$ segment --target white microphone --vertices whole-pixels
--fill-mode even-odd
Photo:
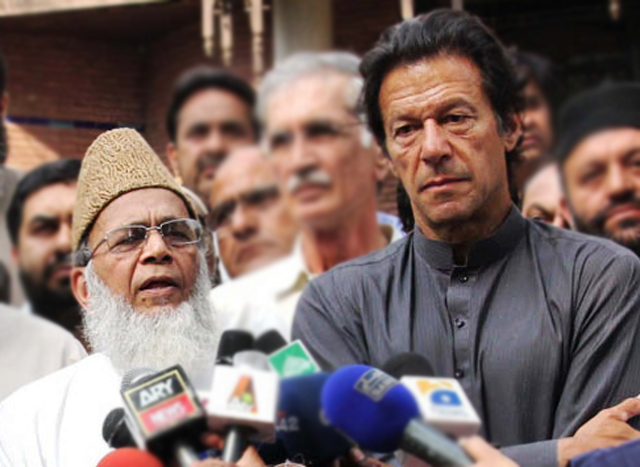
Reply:
[[[226,433],[223,460],[227,462],[236,462],[242,454],[248,440],[263,442],[271,442],[275,440],[275,425],[279,388],[279,377],[270,370],[266,355],[259,352],[246,350],[235,353],[232,360],[237,366],[219,364],[214,368],[213,382],[206,406],[208,417],[208,425],[211,430]]]
[[[450,436],[455,438],[472,436],[478,434],[481,426],[481,420],[458,381],[454,379],[433,377],[433,369],[427,360],[419,354],[407,352],[392,358],[382,366],[382,370],[398,379],[411,392],[419,407],[421,418],[430,425]]]

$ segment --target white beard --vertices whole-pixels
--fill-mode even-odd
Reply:
[[[138,312],[120,296],[113,294],[109,288],[96,274],[91,263],[85,269],[89,302],[83,314],[84,328],[86,336],[94,352],[101,352],[109,357],[115,369],[122,375],[133,369],[147,368],[159,371],[179,363],[185,370],[195,386],[207,385],[212,372],[219,338],[215,314],[208,300],[210,285],[206,263],[201,255],[198,275],[191,295],[188,300],[177,306],[167,305],[152,314]]]

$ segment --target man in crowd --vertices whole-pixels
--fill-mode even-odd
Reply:
[[[29,311],[58,324],[74,334],[79,340],[83,340],[80,309],[71,289],[70,276],[72,266],[71,249],[71,236],[72,216],[76,198],[77,180],[80,169],[81,160],[64,159],[40,166],[27,174],[18,185],[7,214],[7,222],[13,248],[13,257],[18,266],[22,285],[27,296]]]
[[[559,137],[557,153],[560,158],[565,190],[569,209],[577,230],[593,235],[610,239],[640,255],[640,84],[634,83],[606,84],[573,97],[563,108],[559,117]]]
[[[300,224],[301,232],[291,255],[279,262],[246,277],[214,289],[210,296],[225,326],[245,329],[258,333],[274,328],[289,338],[295,307],[302,291],[312,278],[345,261],[385,247],[397,234],[387,225],[379,225],[376,217],[377,187],[389,170],[387,162],[365,127],[356,109],[362,82],[358,72],[359,58],[347,53],[306,53],[292,56],[266,75],[259,94],[259,116],[264,122],[264,137],[268,146],[268,156],[275,165],[281,192],[294,218]]]
[[[6,91],[7,73],[6,65],[0,52],[0,263],[2,263],[9,273],[10,299],[13,304],[18,305],[22,303],[23,295],[19,281],[18,272],[11,258],[11,245],[6,222],[6,215],[14,192],[19,180],[19,174],[15,171],[4,165],[8,154],[8,148],[7,133],[4,118],[7,112],[9,101],[9,97]]]
[[[564,194],[562,190],[558,165],[555,163],[549,163],[532,176],[525,185],[523,193],[522,213],[524,217],[539,220],[550,224],[560,228],[570,228],[570,219],[566,213]]]
[[[560,81],[552,63],[547,59],[538,55],[514,50],[509,55],[515,67],[517,82],[523,102],[523,108],[521,112],[522,122],[522,138],[518,146],[517,156],[512,162],[513,189],[517,190],[520,196],[525,184],[545,160],[549,158],[554,141],[553,120],[553,110],[560,96],[561,90]]]
[[[439,10],[401,24],[386,32],[360,66],[365,80],[364,99],[368,124],[382,147],[387,151],[412,203],[416,227],[411,235],[384,250],[337,267],[310,283],[298,304],[292,337],[302,339],[323,367],[329,369],[358,361],[378,366],[403,351],[417,351],[429,359],[438,375],[458,378],[481,417],[485,435],[523,466],[561,466],[585,447],[569,436],[598,411],[638,393],[640,375],[633,366],[639,352],[640,260],[616,244],[525,220],[510,201],[505,160],[520,138],[518,91],[513,70],[500,43],[479,20],[464,12]]]
[[[210,196],[211,210],[211,227],[216,233],[220,258],[220,265],[228,278],[236,278],[265,266],[291,253],[295,237],[298,229],[281,195],[272,161],[266,158],[258,146],[250,146],[232,151],[228,158],[221,166],[215,178]]]
[[[196,193],[206,204],[209,200],[209,193],[218,168],[231,150],[241,146],[253,144],[257,138],[258,128],[253,116],[253,109],[255,102],[255,93],[249,84],[240,78],[223,70],[206,67],[199,67],[187,71],[179,79],[176,84],[166,118],[166,124],[170,142],[167,147],[167,155],[172,170],[185,186]]]
[[[73,215],[72,246],[75,253],[75,265],[71,277],[74,294],[83,308],[88,340],[95,353],[80,362],[17,391],[0,406],[0,464],[15,467],[41,467],[94,466],[109,450],[101,435],[103,421],[111,410],[122,405],[119,389],[122,376],[134,368],[151,368],[159,370],[178,363],[183,366],[196,388],[210,387],[212,361],[217,345],[215,318],[208,305],[209,279],[201,243],[202,230],[189,200],[157,156],[136,131],[120,128],[101,135],[87,151],[78,180],[77,200]]]
[[[80,342],[75,339],[71,334],[57,325],[38,317],[22,313],[2,303],[0,307],[0,376],[0,402],[19,388],[29,383],[74,363],[85,357],[86,353]],[[3,419],[0,425],[5,424]]]

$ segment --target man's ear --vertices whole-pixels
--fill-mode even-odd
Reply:
[[[12,262],[17,269],[19,265],[19,251],[17,246],[12,246],[11,250]]]
[[[177,182],[182,185],[183,183],[180,172],[179,168],[177,150],[173,142],[168,142],[166,150],[167,157],[170,167],[170,169],[176,179]]]
[[[566,195],[562,195],[560,199],[559,206],[559,210],[562,217],[567,223],[570,226],[571,230],[575,230],[575,223],[569,204],[567,200]]]
[[[389,172],[393,170],[391,162],[386,156],[380,146],[376,143],[372,142],[371,150],[374,161],[374,170],[377,182],[381,182],[385,180]]]
[[[510,126],[509,124],[508,127],[507,133],[503,134],[502,137],[506,151],[512,151],[517,145],[522,134],[522,122],[520,114],[514,114],[511,118]]]
[[[85,274],[85,267],[73,267],[71,274],[71,284],[73,293],[77,301],[82,308],[86,308],[88,304],[88,292]]]

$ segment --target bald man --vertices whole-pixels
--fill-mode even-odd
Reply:
[[[565,206],[564,198],[557,164],[553,163],[545,166],[536,173],[529,181],[526,185],[523,194],[523,201],[522,212],[525,217],[539,220],[557,227],[569,229],[570,227],[568,211]]]
[[[290,253],[298,230],[296,225],[280,195],[274,170],[270,161],[264,157],[259,147],[253,146],[233,151],[219,169],[213,184],[210,196],[211,214],[211,226],[215,231],[217,236],[220,258],[229,277],[234,278],[263,267]]]

